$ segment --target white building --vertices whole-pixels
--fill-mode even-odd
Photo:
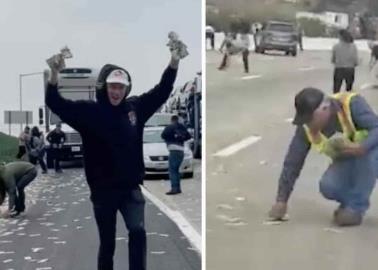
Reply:
[[[327,27],[345,28],[343,29],[348,28],[349,24],[349,15],[345,13],[327,12],[320,13],[302,12],[297,12],[296,17],[298,19],[302,18],[317,19],[324,23]]]

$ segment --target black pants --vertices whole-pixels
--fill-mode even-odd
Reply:
[[[213,33],[206,33],[206,40],[209,39],[210,39],[211,43],[212,50],[214,50],[215,46],[215,34]]]
[[[245,72],[248,73],[249,71],[249,58],[248,60],[249,54],[249,50],[244,50],[242,53],[242,55],[244,67]]]
[[[30,170],[23,176],[17,182],[17,191],[18,195],[16,199],[15,205],[15,209],[17,212],[21,212],[25,211],[25,194],[24,190],[26,187],[28,185],[36,178],[37,174],[37,170],[34,168]]]
[[[19,148],[18,152],[16,156],[17,159],[20,159],[25,155],[26,151],[26,147],[24,145],[20,145]]]
[[[347,82],[346,83],[346,91],[351,91],[353,88],[353,86],[355,78],[355,68],[335,68],[334,73],[334,84],[333,89],[334,93],[336,93],[340,92],[343,81]]]
[[[60,163],[61,153],[62,150],[58,148],[53,148],[51,151],[53,162],[55,170],[56,171],[60,171],[61,169]]]
[[[228,65],[228,53],[224,53],[224,55],[222,59],[222,61],[218,69],[222,70],[226,68]]]
[[[47,169],[44,159],[44,153],[45,152],[41,153],[36,157],[31,155],[29,155],[29,159],[30,163],[35,164],[33,165],[37,165],[37,163],[39,163],[43,171],[47,171]]]
[[[131,191],[122,191],[116,190],[108,191],[102,190],[98,193],[92,193],[91,198],[93,204],[95,217],[98,228],[100,241],[100,246],[98,256],[98,270],[113,270],[113,259],[115,250],[116,234],[117,212],[121,213],[129,233],[129,270],[146,270],[146,232],[144,226],[144,218],[145,200],[140,189],[136,189]]]

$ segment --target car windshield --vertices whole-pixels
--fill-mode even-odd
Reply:
[[[164,141],[161,137],[162,130],[145,130],[144,133],[143,139],[143,143],[163,143]]]
[[[145,125],[146,127],[151,126],[167,126],[171,124],[171,115],[169,114],[155,114],[147,121]]]
[[[271,31],[284,32],[294,32],[294,27],[292,25],[286,24],[269,24],[267,28],[267,30]]]

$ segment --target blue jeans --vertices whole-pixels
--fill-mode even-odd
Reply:
[[[183,151],[171,150],[169,154],[169,175],[171,183],[171,186],[172,190],[176,191],[180,191],[181,190],[180,181],[180,174],[179,170],[184,158],[184,153]]]
[[[345,159],[334,161],[325,172],[320,181],[320,191],[325,198],[339,202],[341,207],[350,209],[363,214],[366,212],[370,205],[369,198],[375,186],[378,175],[378,147],[364,156]]]

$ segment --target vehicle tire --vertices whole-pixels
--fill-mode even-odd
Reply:
[[[286,51],[285,54],[287,56],[291,55],[290,54],[290,51]]]
[[[47,151],[46,156],[46,164],[48,169],[50,169],[54,168],[54,162],[51,154],[50,151]]]
[[[295,57],[297,56],[297,50],[293,50],[295,51],[292,51],[292,56]]]
[[[185,173],[183,174],[183,178],[193,178],[194,174],[195,173],[191,172],[189,173]]]
[[[194,146],[193,153],[193,157],[196,159],[201,159],[201,148],[198,144],[195,148]]]

